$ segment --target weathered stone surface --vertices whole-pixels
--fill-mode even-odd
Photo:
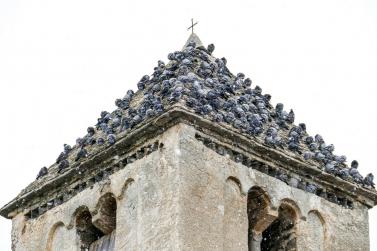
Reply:
[[[283,201],[290,201],[296,205],[299,217],[296,231],[297,235],[297,250],[318,250],[316,246],[309,246],[319,244],[309,240],[315,239],[320,242],[317,230],[312,227],[312,217],[310,212],[315,211],[323,218],[323,228],[326,234],[323,236],[324,250],[369,250],[368,215],[368,207],[356,202],[354,209],[346,209],[312,194],[290,186],[281,181],[254,170],[234,161],[229,160],[228,156],[221,156],[196,142],[193,136],[195,133],[193,129],[184,125],[180,138],[180,149],[181,156],[196,156],[191,158],[183,158],[180,163],[180,170],[186,178],[182,184],[183,203],[181,205],[183,212],[182,238],[184,250],[226,250],[229,240],[227,229],[232,227],[232,236],[238,236],[237,240],[231,239],[232,243],[240,242],[238,250],[247,250],[247,234],[248,222],[245,215],[244,220],[239,223],[238,228],[233,228],[231,222],[239,217],[238,212],[242,215],[246,209],[246,198],[248,190],[255,185],[261,187],[268,193],[273,208],[278,208]],[[222,214],[220,209],[225,207],[224,190],[218,188],[225,185],[230,177],[234,180],[240,180],[241,195],[237,200],[237,194],[233,200],[245,201],[243,203],[233,203],[232,215]]]
[[[158,140],[164,146],[150,154],[137,160],[93,185],[82,190],[66,202],[49,210],[36,219],[26,220],[22,212],[13,217],[12,250],[79,250],[80,241],[75,224],[75,215],[84,205],[96,217],[95,213],[98,209],[98,202],[103,195],[109,193],[113,194],[117,202],[115,250],[248,250],[248,227],[247,198],[249,189],[258,185],[268,194],[271,210],[277,210],[282,203],[292,203],[298,216],[295,231],[297,238],[297,250],[369,250],[368,216],[367,207],[355,201],[354,209],[347,209],[313,194],[288,185],[280,180],[231,159],[229,155],[221,155],[206,146],[195,138],[196,130],[191,126],[181,123],[166,131],[152,142]]]

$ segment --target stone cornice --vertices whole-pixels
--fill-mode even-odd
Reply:
[[[245,136],[232,127],[216,123],[195,114],[179,104],[173,106],[155,119],[149,120],[133,129],[131,132],[124,132],[120,134],[117,143],[94,154],[86,160],[75,164],[65,172],[42,183],[32,190],[17,197],[0,209],[0,215],[7,218],[11,218],[17,213],[33,205],[33,200],[52,190],[56,189],[67,183],[71,184],[81,177],[78,171],[89,170],[91,166],[98,167],[100,164],[111,160],[113,156],[121,156],[136,149],[148,140],[152,139],[174,125],[181,123],[188,124],[218,140],[241,149],[260,161],[274,163],[278,168],[283,168],[304,178],[310,177],[322,186],[331,190],[338,190],[346,194],[351,198],[362,203],[368,207],[374,207],[377,203],[377,192],[347,181],[326,173],[320,169],[320,165],[314,162],[310,165],[287,151],[278,150],[264,145],[259,139]]]

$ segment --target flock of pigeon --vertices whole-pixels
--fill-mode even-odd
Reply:
[[[168,54],[169,64],[159,61],[151,76],[147,75],[143,76],[137,85],[138,93],[128,90],[124,97],[115,101],[117,109],[111,113],[102,111],[96,125],[87,129],[87,134],[82,138],[78,138],[74,147],[65,144],[64,149],[56,160],[59,173],[63,172],[75,162],[87,158],[90,153],[91,146],[109,146],[116,143],[118,133],[132,129],[137,125],[164,112],[170,106],[178,102],[204,117],[216,122],[232,126],[243,133],[261,140],[271,148],[286,149],[301,156],[304,161],[315,161],[321,164],[321,169],[328,173],[346,180],[368,187],[374,187],[373,174],[368,174],[364,179],[358,171],[358,162],[353,160],[349,169],[346,164],[346,157],[333,154],[334,145],[325,143],[324,139],[318,134],[314,137],[307,135],[305,123],[294,125],[295,115],[293,111],[286,112],[282,103],[278,103],[274,109],[270,102],[271,96],[267,94],[262,94],[262,89],[258,86],[251,87],[252,81],[241,72],[234,76],[226,66],[227,62],[225,58],[216,58],[211,55],[214,50],[214,45],[210,44],[207,48],[197,45],[192,41],[181,51]],[[38,174],[37,179],[48,174],[48,169],[44,166]],[[142,101],[136,106],[133,101],[136,95],[142,96]]]

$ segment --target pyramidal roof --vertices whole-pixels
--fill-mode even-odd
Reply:
[[[251,80],[242,73],[232,74],[227,67],[227,60],[223,58],[217,58],[212,55],[214,48],[212,44],[204,47],[198,36],[192,33],[181,51],[176,51],[168,55],[169,63],[159,61],[152,74],[143,76],[137,84],[138,92],[129,90],[124,97],[115,101],[117,109],[111,112],[102,111],[97,124],[87,129],[87,134],[77,140],[75,146],[65,145],[56,162],[48,168],[42,168],[38,174],[37,179],[27,187],[12,201],[5,206],[0,212],[4,217],[15,206],[20,199],[30,198],[34,192],[58,177],[70,174],[74,175],[80,171],[78,167],[88,159],[96,157],[98,153],[103,152],[112,147],[116,147],[121,138],[125,138],[141,128],[149,122],[159,117],[176,107],[181,107],[186,112],[212,122],[228,130],[232,130],[252,141],[296,159],[318,169],[323,172],[368,190],[373,190],[373,176],[362,177],[357,170],[357,162],[353,160],[351,168],[347,166],[345,156],[334,155],[334,146],[326,143],[320,135],[311,136],[307,134],[305,124],[295,124],[295,116],[293,111],[285,111],[283,104],[279,103],[275,107],[270,103],[271,95],[263,93],[260,87],[252,84]]]

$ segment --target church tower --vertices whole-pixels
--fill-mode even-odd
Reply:
[[[333,154],[334,146],[326,143],[320,135],[308,136],[305,123],[296,124],[293,110],[286,112],[281,102],[274,107],[270,102],[271,97],[242,73],[234,74],[229,71],[226,59],[213,57],[214,45],[204,46],[193,32],[182,50],[168,54],[168,63],[159,60],[152,74],[143,76],[137,85],[138,91],[129,90],[123,98],[116,100],[117,109],[112,112],[102,112],[95,126],[89,127],[85,136],[77,140],[74,146],[65,145],[55,164],[40,170],[37,179],[24,189],[19,195],[0,210],[2,216],[12,220],[12,251],[62,251],[79,250],[102,251],[125,250],[135,251],[152,250],[264,250],[323,250],[369,250],[368,210],[377,204],[377,193],[374,187],[372,173],[362,178],[357,169],[358,164],[354,160],[348,167],[345,157]]]

